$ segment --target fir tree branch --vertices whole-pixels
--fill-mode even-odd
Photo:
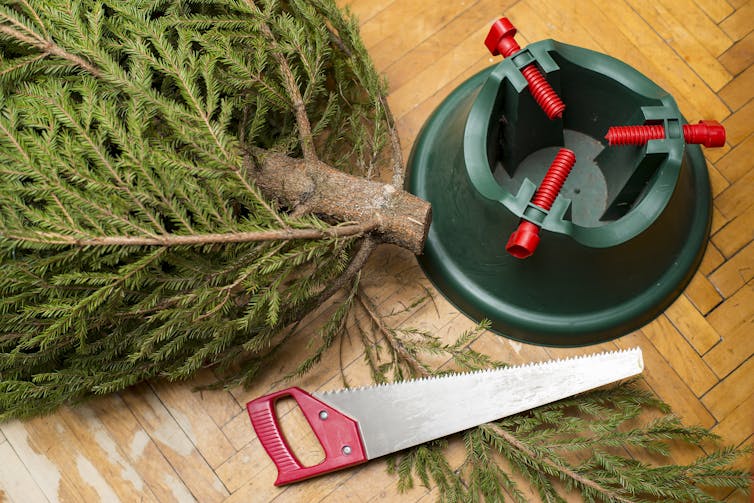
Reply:
[[[559,472],[576,483],[598,492],[608,500],[623,503],[638,503],[634,500],[630,500],[625,498],[605,487],[565,466],[554,462],[550,459],[541,457],[533,451],[511,433],[494,423],[489,423],[478,427],[485,431],[487,431],[504,439],[508,444],[522,453],[529,458],[534,459],[555,471]]]
[[[380,333],[383,335],[388,344],[399,360],[406,363],[414,374],[419,376],[426,377],[432,374],[427,369],[425,364],[421,362],[410,352],[396,335],[394,331],[387,326],[374,304],[361,288],[357,292],[356,299],[367,314]]]
[[[13,39],[40,50],[43,54],[55,56],[61,59],[68,61],[94,76],[99,76],[100,72],[97,68],[79,56],[69,52],[52,41],[46,40],[40,36],[32,32],[22,33],[10,26],[0,24],[0,31]],[[0,13],[1,17],[17,25],[20,24],[10,16]]]
[[[32,58],[28,59],[21,60],[16,64],[3,69],[0,73],[0,77],[2,77],[12,73],[22,68],[30,67],[35,63],[42,60],[47,57],[48,57],[48,53],[40,53]],[[2,29],[2,25],[0,25],[0,29]]]
[[[274,58],[277,62],[281,73],[283,77],[283,83],[288,94],[292,105],[299,133],[303,155],[306,160],[313,161],[318,159],[314,145],[311,125],[309,119],[306,109],[304,100],[290,66],[288,61],[283,55],[276,38],[268,23],[263,20],[260,24],[261,32],[268,41],[270,50]],[[249,7],[253,9],[263,18],[262,12],[253,0],[245,0]]]
[[[331,283],[327,287],[318,297],[315,309],[332,297],[337,292],[343,288],[355,275],[361,271],[377,245],[377,241],[372,237],[368,235],[361,240],[361,244],[357,253],[352,258],[346,270]]]
[[[389,138],[392,151],[392,169],[393,173],[392,180],[392,185],[396,187],[402,187],[404,183],[404,165],[400,142],[393,115],[388,105],[386,95],[380,94],[379,100],[385,114],[386,118]]]
[[[12,134],[10,130],[6,127],[2,120],[0,120],[0,132],[2,132],[5,139],[6,139],[12,144],[14,148],[23,158],[27,165],[31,166],[32,164],[31,158],[24,148],[22,147],[15,134]]]
[[[247,178],[253,171],[253,166],[251,149],[247,142],[247,132],[250,121],[250,111],[249,107],[244,107],[241,120],[239,127],[239,143],[243,150],[241,167],[232,169],[236,175],[244,186],[255,194],[258,192],[249,185]],[[270,206],[264,198],[259,198],[262,204],[275,219],[282,228],[288,227],[277,212]]]
[[[31,14],[40,29],[45,37],[49,37],[49,35],[42,20],[36,10],[29,4],[27,0],[15,0],[17,1],[25,6],[27,11]]]
[[[314,240],[329,238],[349,238],[366,234],[374,230],[379,226],[377,220],[364,223],[332,226],[325,229],[296,229],[290,228],[277,230],[212,234],[174,235],[167,234],[150,237],[126,236],[103,236],[80,238],[59,233],[39,232],[25,234],[6,233],[3,237],[21,242],[42,243],[56,245],[72,245],[81,247],[98,246],[192,246],[216,244],[257,242],[266,241]]]
[[[123,191],[137,208],[145,215],[158,231],[165,232],[165,228],[157,219],[153,212],[144,205],[134,193],[129,185],[123,179],[113,165],[109,156],[104,150],[101,144],[94,139],[88,130],[87,132],[76,119],[70,113],[67,105],[51,97],[28,94],[28,96],[35,98],[47,103],[52,109],[56,111],[58,116],[64,118],[66,125],[76,132],[83,141],[89,151],[106,169],[116,183],[117,188]],[[148,229],[141,227],[140,230],[149,235],[155,235],[157,234]]]

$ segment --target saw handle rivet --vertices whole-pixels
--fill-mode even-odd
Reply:
[[[352,449],[349,445],[345,445],[342,449],[342,453],[345,455],[349,455],[352,453]]]
[[[324,421],[328,419],[328,415],[327,411],[323,410],[319,412],[319,418]]]

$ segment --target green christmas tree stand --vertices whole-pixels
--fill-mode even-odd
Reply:
[[[603,342],[624,335],[656,317],[681,293],[699,266],[707,241],[711,216],[711,195],[705,160],[698,145],[685,145],[682,133],[684,120],[672,96],[631,67],[607,55],[549,40],[529,45],[514,56],[475,75],[454,90],[427,121],[414,146],[408,165],[407,189],[433,204],[433,220],[420,264],[435,286],[454,304],[474,320],[490,319],[494,331],[513,339],[547,346],[580,346]],[[532,196],[560,146],[575,151],[577,162],[549,213],[530,205]],[[562,119],[550,121],[531,96],[520,69],[534,61],[567,106]],[[604,137],[609,126],[647,123],[664,124],[668,138],[649,141],[645,146],[608,147]],[[505,252],[506,241],[523,217],[542,227],[540,245],[532,256],[521,261]]]

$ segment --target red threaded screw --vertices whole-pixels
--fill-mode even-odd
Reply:
[[[530,92],[539,106],[544,110],[549,119],[561,118],[566,106],[535,65],[529,64],[521,70],[529,85]],[[485,44],[493,56],[501,54],[505,57],[509,57],[522,50],[514,38],[517,31],[508,18],[503,17],[494,23],[485,40]]]
[[[605,137],[610,145],[641,145],[652,139],[662,139],[667,136],[663,125],[643,125],[641,126],[622,126],[610,127]],[[725,128],[718,122],[713,120],[706,121],[704,120],[695,125],[687,124],[683,125],[683,133],[685,142],[691,144],[702,144],[706,147],[721,147],[725,144],[726,138]]]
[[[549,211],[561,190],[575,163],[576,159],[574,152],[565,148],[561,148],[552,163],[532,199],[532,204]],[[522,220],[517,229],[511,235],[506,246],[506,251],[515,257],[521,259],[526,258],[533,254],[539,242],[539,226],[526,220]]]

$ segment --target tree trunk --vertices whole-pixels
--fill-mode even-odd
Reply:
[[[310,212],[329,220],[363,223],[376,221],[376,234],[381,241],[398,245],[418,255],[422,252],[431,220],[431,208],[429,203],[390,184],[386,184],[347,174],[331,167],[323,162],[292,158],[282,154],[263,152],[256,166],[255,181],[265,196],[291,208],[303,206]]]

